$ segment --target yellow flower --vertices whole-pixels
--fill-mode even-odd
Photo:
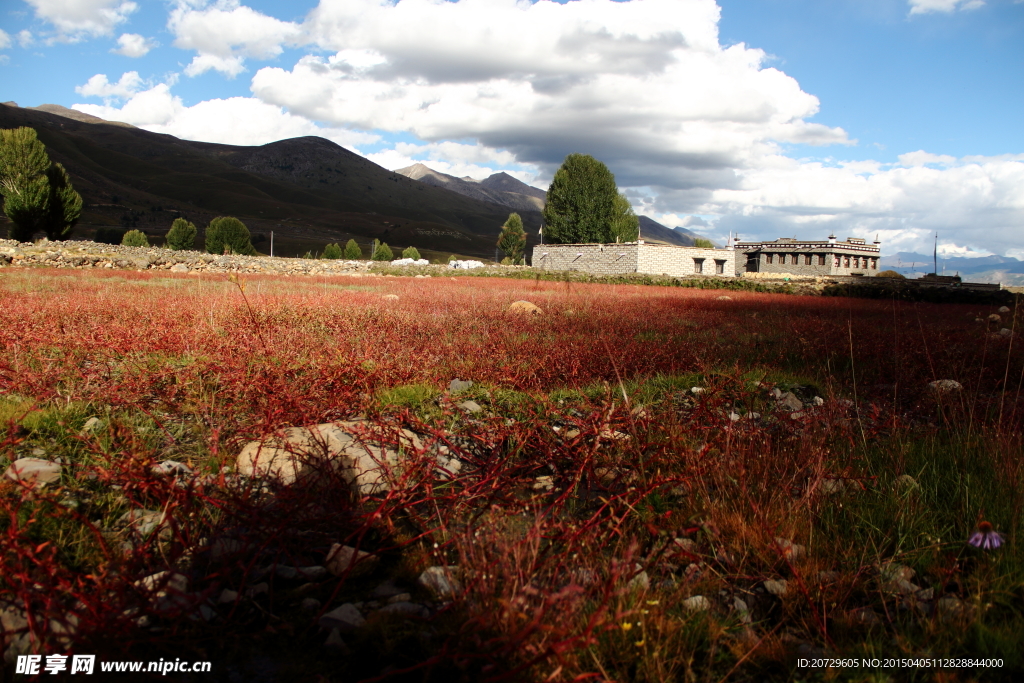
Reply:
[[[640,640],[635,642],[635,646],[637,647],[641,647],[644,646],[645,642],[646,642],[645,639],[644,640]]]
[[[646,604],[650,606],[656,606],[660,604],[660,600],[649,600],[645,602],[647,603]]]
[[[621,627],[623,631],[627,631],[631,629],[633,627],[632,623],[626,622],[621,623]]]

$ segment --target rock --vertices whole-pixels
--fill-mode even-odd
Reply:
[[[300,604],[300,608],[304,611],[309,612],[314,612],[319,610],[321,606],[321,603],[317,598],[307,597],[302,600]]]
[[[471,388],[474,386],[474,382],[470,380],[463,380],[456,378],[449,383],[449,392],[453,394],[462,392]]]
[[[791,411],[799,411],[803,409],[804,405],[802,401],[791,392],[786,392],[780,397],[780,406]]]
[[[406,601],[399,601],[386,605],[375,612],[379,614],[397,614],[409,617],[420,618],[426,618],[430,616],[430,611],[422,605]]]
[[[301,479],[318,474],[327,468],[339,469],[343,477],[356,492],[367,494],[380,493],[389,490],[395,476],[401,468],[402,458],[400,453],[388,447],[382,447],[371,437],[361,438],[352,434],[360,422],[336,422],[307,427],[286,428],[263,440],[251,442],[244,447],[237,458],[237,470],[241,475],[270,477],[283,485],[289,485]],[[422,449],[422,443],[414,433],[404,430],[391,433],[407,448]]]
[[[844,492],[848,487],[847,482],[841,478],[826,477],[820,481],[819,490],[826,495],[835,495]]]
[[[819,396],[814,396],[812,400],[812,404],[819,407],[823,405],[824,405],[825,402],[823,398]]]
[[[767,580],[762,583],[767,592],[778,597],[786,595],[788,588],[788,581],[783,579],[778,580]]]
[[[239,596],[239,592],[229,589],[224,588],[222,591],[218,599],[219,604],[224,604],[233,603],[237,601]]]
[[[340,630],[336,628],[332,628],[327,638],[324,643],[325,647],[335,650],[344,655],[348,655],[352,653],[342,638]]]
[[[753,623],[749,608],[746,602],[738,597],[733,598],[733,607],[739,617],[740,623],[747,624]]]
[[[366,620],[355,606],[351,603],[345,603],[339,607],[321,616],[318,622],[319,626],[326,629],[335,629],[343,633],[355,631],[363,626]]]
[[[409,602],[412,598],[411,594],[407,593],[402,593],[393,595],[386,600],[387,604],[392,604],[400,602]]]
[[[932,393],[938,395],[947,394],[962,391],[962,386],[958,381],[947,379],[930,382],[927,386]]]
[[[473,414],[477,413],[482,412],[482,408],[479,404],[471,400],[458,403],[458,407],[468,413]]]
[[[7,469],[4,475],[7,479],[27,485],[34,489],[44,487],[48,484],[59,482],[61,477],[61,465],[47,460],[31,457],[16,459]]]
[[[880,619],[877,613],[870,607],[863,607],[848,611],[846,615],[849,620],[854,623],[868,625],[872,625],[880,623]]]
[[[251,586],[245,590],[245,596],[250,599],[260,595],[269,593],[269,584],[265,582],[261,582]]]
[[[99,417],[90,417],[84,424],[81,430],[83,434],[93,433],[103,428],[105,423]]]
[[[728,415],[729,419],[734,422],[738,421],[742,418],[741,417],[738,413],[734,412],[730,412]]]
[[[682,601],[682,606],[689,611],[696,612],[708,611],[711,607],[711,601],[703,595],[696,595]]]
[[[936,601],[936,609],[940,617],[944,620],[949,620],[961,616],[966,611],[964,603],[956,596],[952,595],[946,595]]]
[[[534,304],[528,301],[521,300],[512,303],[508,308],[508,312],[512,313],[530,315],[539,315],[543,314],[543,310]]]
[[[125,513],[118,521],[119,524],[128,526],[141,536],[147,536],[166,523],[167,519],[166,515],[159,511],[140,509],[134,509]]]
[[[406,594],[407,592],[403,589],[395,585],[391,579],[388,579],[376,587],[372,592],[370,597],[377,599],[388,599],[392,597]]]
[[[449,458],[443,455],[438,455],[436,472],[440,480],[445,481],[449,480],[452,476],[457,476],[463,465],[461,461],[455,458]]]
[[[785,558],[791,562],[806,556],[806,547],[781,538],[774,538],[775,542]]]
[[[345,545],[334,543],[329,550],[325,564],[328,571],[335,576],[341,576],[346,575],[350,578],[355,578],[373,573],[379,563],[379,557],[370,553]]]
[[[998,310],[998,312],[1003,314],[1011,312],[1010,308],[1006,306],[1001,306]]]
[[[1013,334],[1011,330],[1007,328],[1003,328],[999,330],[998,335],[1004,337],[1009,337]]]
[[[387,294],[382,296],[382,299],[389,300],[397,300],[400,298],[398,295],[392,294]]]
[[[180,475],[185,476],[190,476],[193,472],[186,464],[172,460],[166,460],[154,466],[152,470],[157,476],[166,476],[171,475],[176,476]]]
[[[733,301],[732,297],[724,295],[723,296],[719,296],[718,295],[717,300],[722,301]]]
[[[899,491],[912,491],[920,488],[919,484],[912,475],[904,474],[896,478],[895,483],[895,488]]]
[[[215,539],[211,544],[209,550],[211,559],[215,561],[219,561],[228,557],[240,554],[245,548],[244,544],[239,540],[223,537]]]
[[[691,393],[695,395],[704,393],[706,390],[705,388],[697,386],[695,386],[691,388]]]
[[[274,569],[276,577],[286,580],[321,581],[327,577],[328,571],[324,566],[315,566],[295,567],[283,565],[277,565]]]
[[[420,585],[427,589],[438,599],[450,599],[454,597],[460,588],[459,581],[454,577],[459,567],[451,566],[432,566],[422,572],[417,580]]]
[[[641,565],[637,564],[633,567],[637,573],[631,578],[627,584],[627,589],[631,591],[646,591],[650,589],[650,580],[647,572],[643,570]]]
[[[157,596],[162,596],[174,593],[183,594],[188,591],[189,581],[187,577],[179,573],[166,571],[162,571],[157,573],[150,575],[134,583],[135,586],[146,592],[151,593]]]
[[[182,263],[177,263],[170,268],[170,272],[177,273],[188,273],[190,270],[186,264]]]
[[[549,475],[545,475],[543,476],[537,477],[533,485],[533,490],[544,491],[551,491],[554,487],[553,477]]]
[[[987,320],[991,323],[997,323],[1001,322],[1002,319],[1000,315],[998,314],[993,313],[988,316]]]

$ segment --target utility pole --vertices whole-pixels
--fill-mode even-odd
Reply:
[[[273,257],[274,234],[272,230],[271,235],[270,252],[270,256]]]

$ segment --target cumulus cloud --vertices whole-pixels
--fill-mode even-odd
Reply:
[[[34,42],[34,38],[32,33],[28,30],[21,30],[17,35],[18,41],[20,46],[24,48],[31,46]]]
[[[139,34],[124,33],[118,39],[118,48],[110,50],[112,52],[133,58],[139,58],[144,56],[150,52],[153,48],[159,46],[156,42],[146,38]]]
[[[939,12],[944,13],[949,13],[960,10],[970,10],[977,9],[985,5],[985,0],[908,0],[910,7],[910,15]]]
[[[128,72],[117,83],[111,84],[105,75],[97,75],[75,90],[84,96],[127,99],[123,106],[118,107],[109,102],[103,105],[74,104],[72,108],[104,119],[129,123],[153,132],[169,134],[184,139],[238,145],[259,145],[283,139],[312,135],[324,137],[348,147],[376,142],[378,137],[372,134],[340,128],[322,128],[303,118],[286,113],[279,107],[261,102],[253,98],[239,97],[208,100],[189,107],[171,92],[172,84],[162,83],[141,91],[137,73]]]
[[[128,16],[138,9],[137,3],[126,0],[25,0],[34,8],[36,17],[52,24],[58,32],[56,40],[75,41],[91,36],[111,35],[115,26],[127,20]]]
[[[231,78],[244,71],[244,60],[248,57],[267,59],[280,55],[284,45],[300,43],[303,39],[303,32],[299,25],[274,18],[242,5],[236,0],[221,0],[211,6],[193,0],[181,1],[170,13],[168,28],[175,36],[174,45],[185,50],[194,50],[197,54],[186,68],[186,75],[197,76],[210,70],[220,71]]]
[[[10,35],[1,29],[0,30],[0,49],[8,49],[12,44],[12,40]]]

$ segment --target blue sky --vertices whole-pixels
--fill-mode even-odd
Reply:
[[[321,0],[314,2],[215,0],[10,0],[0,12],[0,98],[28,106],[52,102],[180,137],[238,144],[260,144],[296,135],[321,134],[391,169],[420,161],[447,173],[480,177],[501,169],[543,188],[566,152],[588,152],[607,162],[639,212],[720,238],[732,231],[745,237],[880,235],[886,252],[926,249],[935,230],[948,254],[995,253],[1024,257],[1024,87],[1024,2],[1012,0],[585,0],[517,4],[514,0]]]

